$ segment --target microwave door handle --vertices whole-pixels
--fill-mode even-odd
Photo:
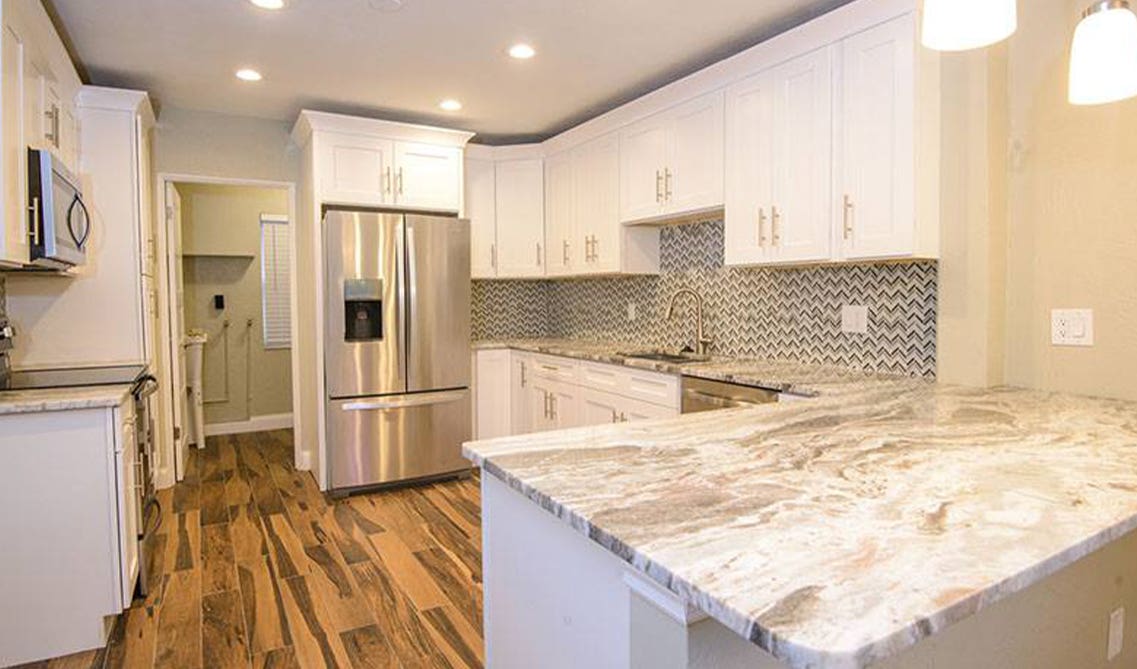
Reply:
[[[74,213],[77,205],[80,201],[78,196],[76,194],[67,210],[66,220],[67,228],[70,236],[76,246],[76,248],[81,250],[82,246],[79,237],[76,233],[73,223]]]
[[[79,250],[82,250],[87,242],[91,232],[92,222],[89,211],[81,197],[76,196],[76,201],[82,211],[84,224],[83,234],[78,243]]]

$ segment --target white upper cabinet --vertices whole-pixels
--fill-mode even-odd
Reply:
[[[464,216],[470,220],[471,236],[471,271],[473,279],[496,277],[497,265],[497,252],[495,166],[492,160],[467,158],[465,164],[465,199]]]
[[[528,278],[545,276],[544,175],[543,161],[539,159],[524,159],[496,163],[496,197],[498,278]]]
[[[70,172],[79,173],[79,125],[75,100],[81,81],[49,17],[40,3],[1,2],[3,27],[0,37],[0,64],[2,68],[2,131],[0,135],[0,173],[3,183],[0,229],[0,267],[19,267],[29,262],[27,191],[27,148],[49,150]]]
[[[655,115],[625,128],[620,135],[620,221],[633,222],[664,218],[721,207],[723,203],[724,98],[722,91],[716,91]]]
[[[837,127],[838,154],[838,184],[836,190],[840,208],[840,256],[849,259],[885,258],[912,255],[915,251],[915,160],[914,145],[915,123],[915,25],[913,17],[909,15],[848,38],[841,44],[843,76],[840,81],[842,108]]]
[[[684,104],[672,112],[672,136],[671,157],[665,169],[665,193],[666,209],[669,214],[694,212],[722,207],[724,200],[724,93],[718,91]]]
[[[578,237],[574,160],[572,152],[566,152],[545,159],[545,237],[548,245],[546,271],[549,276],[562,276],[576,273],[583,269],[586,243]]]
[[[460,211],[462,203],[462,149],[453,147],[437,146],[422,143],[396,142],[394,150],[394,203],[400,207],[439,211]]]
[[[770,244],[770,218],[773,199],[773,145],[774,141],[773,122],[774,97],[771,72],[762,72],[747,79],[728,90],[726,96],[726,194],[725,257],[727,264],[758,264],[772,261],[773,249]]]
[[[615,134],[599,138],[579,147],[573,151],[575,185],[573,198],[578,241],[582,251],[577,257],[582,259],[585,273],[649,272],[658,271],[658,267],[638,261],[634,253],[645,243],[649,245],[647,252],[658,254],[658,232],[622,227],[619,218],[619,140]],[[633,253],[623,252],[630,247]],[[654,238],[654,249],[650,246]]]
[[[792,263],[829,260],[831,248],[831,211],[828,198],[831,192],[832,142],[831,48],[825,48],[796,59],[774,69],[771,75],[773,92],[773,183],[770,213],[770,247],[774,262]]]
[[[312,144],[314,155],[314,183],[317,203],[375,207],[382,206],[410,210],[458,213],[463,207],[463,150],[472,133],[304,110],[301,114],[292,133],[295,143],[302,148]]]
[[[728,90],[728,187],[726,217],[726,261],[731,264],[763,264],[809,262],[829,259],[831,234],[829,198],[831,178],[831,50],[827,47],[746,79]]]
[[[658,218],[664,211],[664,191],[665,169],[668,157],[669,122],[662,114],[636,124],[624,130],[620,136],[620,219],[624,222]]]
[[[324,203],[381,206],[390,202],[393,175],[392,171],[394,142],[382,138],[334,133],[322,134],[318,171],[320,175],[320,186]]]

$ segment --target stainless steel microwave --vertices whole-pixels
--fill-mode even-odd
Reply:
[[[28,149],[28,206],[30,243],[30,261],[33,266],[48,269],[65,269],[84,264],[86,257],[86,247],[91,231],[91,221],[78,178],[67,170],[49,151]]]

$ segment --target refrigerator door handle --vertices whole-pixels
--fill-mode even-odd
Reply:
[[[410,257],[407,252],[405,238],[410,233],[405,218],[397,225],[396,240],[396,256],[399,267],[396,273],[397,292],[396,329],[398,341],[399,354],[397,360],[399,378],[403,380],[404,388],[407,381],[407,362],[409,358],[409,337],[407,331],[410,322],[408,313],[409,307],[407,286],[408,276],[405,270]]]
[[[343,407],[343,411],[355,411],[394,410],[459,401],[467,397],[470,392],[466,389],[459,390],[382,398],[371,400],[363,400],[345,403]]]

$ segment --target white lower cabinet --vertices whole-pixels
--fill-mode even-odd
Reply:
[[[0,472],[0,502],[9,512],[0,515],[0,535],[5,536],[5,549],[0,552],[0,602],[0,666],[18,665],[105,646],[111,618],[130,606],[140,566],[137,536],[139,514],[135,499],[137,468],[132,397],[127,396],[120,405],[59,411],[46,411],[0,416],[0,452],[4,452],[5,466]]]
[[[679,380],[676,376],[634,369],[619,365],[610,365],[517,351],[488,350],[477,353],[477,375],[478,439],[502,437],[500,426],[508,422],[512,435],[675,416],[679,414]],[[501,377],[509,377],[508,393],[501,392]]]

